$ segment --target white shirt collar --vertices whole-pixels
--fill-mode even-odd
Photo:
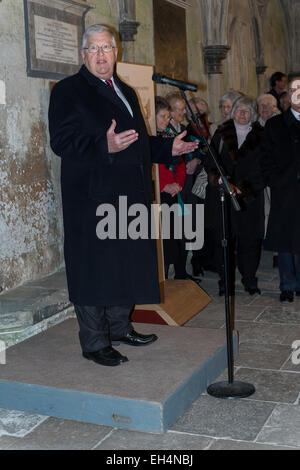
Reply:
[[[293,113],[294,117],[299,121],[300,121],[300,113],[296,111],[292,108],[290,108],[292,113]]]
[[[100,78],[100,80],[104,82],[105,84],[107,80],[105,79]],[[112,76],[110,79],[113,83],[114,85],[114,80]]]
[[[114,87],[116,92],[119,97],[123,102],[127,108],[132,117],[133,117],[133,112],[131,107],[128,101],[120,89],[115,82],[113,76],[112,76],[110,80],[112,81]],[[102,79],[101,80],[101,81],[106,82],[106,80]]]

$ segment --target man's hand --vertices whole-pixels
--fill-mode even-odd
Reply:
[[[163,192],[165,192],[169,194],[173,197],[177,195],[182,189],[182,188],[179,184],[174,182],[175,183],[172,183],[168,184],[164,187]]]
[[[115,133],[115,129],[117,124],[114,118],[111,125],[108,130],[106,134],[107,135],[108,151],[110,153],[116,153],[122,151],[126,149],[138,139],[138,133],[134,129],[126,131],[119,133]]]
[[[230,185],[229,183],[231,189],[231,193],[235,198],[238,195],[242,194],[239,188],[236,186],[230,183]]]
[[[199,144],[198,142],[186,142],[182,140],[186,135],[188,131],[185,131],[180,134],[174,138],[172,150],[172,156],[177,156],[188,153],[192,152],[198,148]]]
[[[230,188],[232,196],[236,197],[238,195],[242,194],[239,188],[231,183],[229,183]],[[218,181],[218,182],[221,186],[222,182],[221,176]]]

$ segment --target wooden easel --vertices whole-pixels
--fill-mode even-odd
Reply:
[[[136,310],[155,310],[163,319],[168,325],[180,326],[184,324],[191,318],[205,308],[211,300],[207,293],[191,280],[169,280],[165,278],[163,247],[161,232],[161,218],[159,218],[159,237],[157,241],[157,249],[160,289],[162,301],[160,304],[146,305],[136,305]],[[156,203],[160,204],[160,195],[159,178],[158,165],[155,163],[153,171]]]

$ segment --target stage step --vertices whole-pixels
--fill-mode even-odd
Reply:
[[[58,323],[70,317],[75,316],[73,305],[70,303],[67,288],[65,270],[63,269],[53,274],[27,283],[10,291],[4,292],[0,295],[0,340],[5,342],[7,348],[34,335],[54,324]]]
[[[82,358],[78,337],[77,321],[71,318],[6,350],[6,364],[0,366],[0,408],[23,410],[39,414],[128,429],[163,434],[227,367],[225,329],[209,329],[143,324],[136,324],[137,330],[142,333],[156,333],[160,339],[147,347],[118,346],[118,350],[129,358],[129,362],[116,367],[104,367]],[[236,355],[238,344],[237,335],[234,334],[234,349]]]

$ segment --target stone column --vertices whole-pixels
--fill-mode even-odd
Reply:
[[[201,9],[203,36],[203,54],[206,71],[208,78],[208,99],[211,111],[210,116],[211,120],[215,121],[219,120],[219,101],[220,97],[223,93],[222,86],[222,63],[226,58],[230,47],[227,43],[227,25],[229,0],[198,0]]]
[[[264,25],[264,21],[269,0],[248,0],[249,6],[251,12],[252,20],[252,26],[254,37],[256,60],[257,87],[257,95],[263,93],[266,89],[266,83],[265,72],[267,68],[265,64],[264,52],[263,29]]]
[[[134,50],[134,43],[135,39],[134,37],[137,33],[137,29],[139,24],[135,19],[135,0],[119,0],[119,30],[120,38],[122,42],[123,52],[122,60],[126,62],[134,62],[135,57]]]
[[[257,82],[258,91],[257,96],[258,96],[266,90],[266,80],[265,73],[267,69],[267,66],[263,65],[258,65],[256,66]]]
[[[206,71],[208,75],[208,89],[210,109],[210,118],[214,121],[219,120],[219,100],[222,94],[222,63],[224,59],[226,59],[228,51],[230,50],[230,47],[226,45],[211,45],[203,47],[204,60]]]
[[[300,73],[300,61],[299,46],[300,34],[299,30],[300,18],[300,4],[299,0],[279,0],[283,13],[285,23],[285,27],[288,41],[288,68],[289,73],[293,74]]]

